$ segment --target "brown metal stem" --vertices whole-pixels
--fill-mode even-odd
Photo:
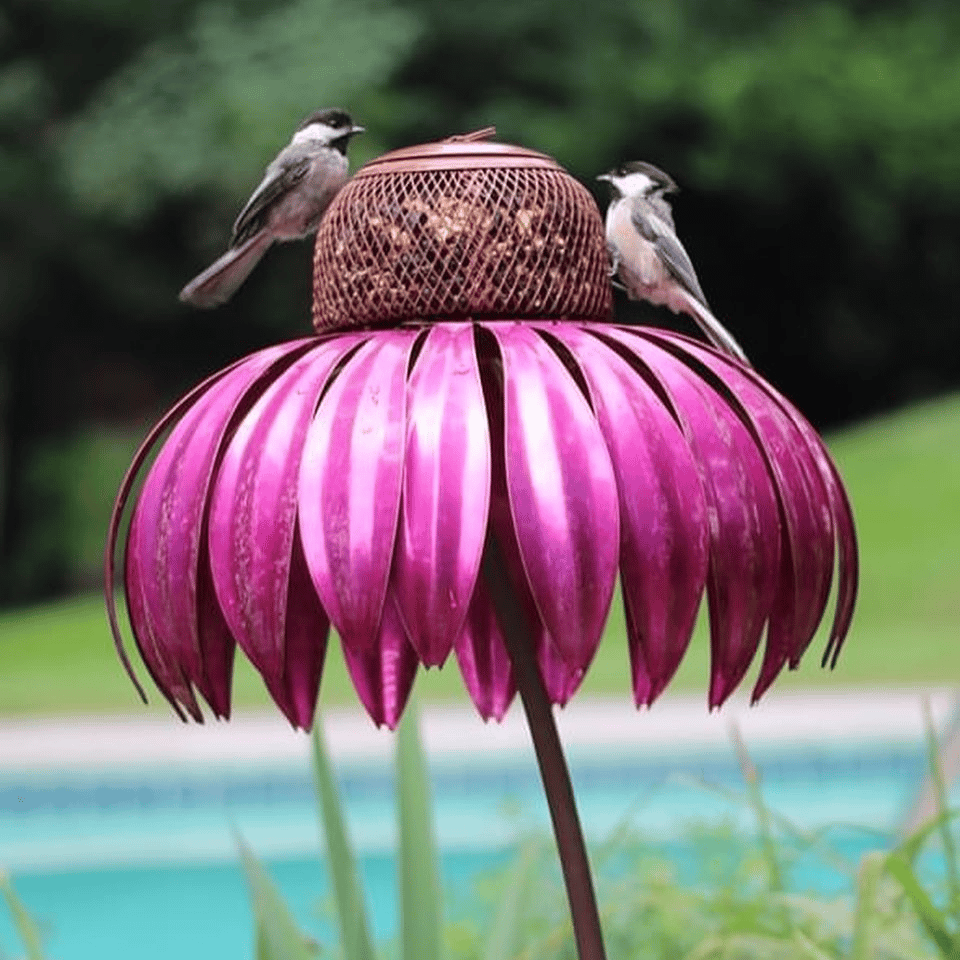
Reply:
[[[483,573],[513,667],[515,679],[528,722],[549,807],[569,902],[575,939],[580,960],[606,960],[596,899],[587,852],[569,773],[552,710],[536,660],[533,637],[518,597],[509,582],[502,552],[494,537],[488,535],[483,560]]]

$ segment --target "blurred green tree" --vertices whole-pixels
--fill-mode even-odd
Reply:
[[[0,470],[2,595],[9,599],[62,588],[79,547],[63,546],[64,531],[95,527],[70,521],[69,485],[88,468],[66,454],[115,463],[116,437],[99,444],[73,436],[90,422],[126,424],[149,417],[178,391],[247,350],[306,329],[309,294],[309,245],[278,247],[225,310],[197,315],[174,299],[182,283],[221,251],[236,211],[296,120],[321,104],[346,106],[370,131],[350,149],[355,164],[386,148],[496,124],[500,138],[550,152],[585,182],[625,159],[647,159],[668,169],[685,189],[675,203],[678,225],[714,310],[744,345],[753,361],[822,427],[960,384],[960,10],[943,0],[723,0],[666,4],[656,0],[481,0],[175,0],[142,8],[119,0],[9,0],[0,14]],[[619,302],[624,317],[649,317],[649,308]],[[659,317],[689,331],[682,319]]]
[[[176,290],[224,248],[234,214],[266,163],[286,141],[296,121],[319,106],[350,106],[361,91],[381,84],[417,35],[416,17],[379,0],[180,0],[143,7],[118,0],[12,0],[0,13],[0,472],[0,600],[23,600],[77,586],[78,566],[89,576],[89,521],[70,486],[97,473],[89,465],[107,453],[100,479],[108,489],[116,486],[115,436],[102,425],[149,419],[170,396],[244,348],[303,331],[305,323],[291,329],[290,317],[304,317],[309,288],[306,247],[288,254],[275,282],[261,286],[227,328],[223,316],[198,316],[177,303]],[[289,282],[296,260],[300,282]]]
[[[960,247],[960,10],[940,0],[781,0],[722,0],[717,3],[593,0],[588,7],[559,0],[491,0],[481,5],[442,4],[434,0],[402,0],[426,22],[419,42],[390,89],[395,102],[380,119],[419,136],[495,123],[502,136],[551,152],[585,181],[625,159],[647,159],[666,167],[685,188],[676,203],[678,224],[712,305],[764,372],[781,385],[823,427],[960,383],[960,324],[956,265]],[[621,303],[628,316],[644,312]]]

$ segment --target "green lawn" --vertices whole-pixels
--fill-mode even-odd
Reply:
[[[862,560],[861,592],[853,629],[835,672],[818,668],[823,641],[816,641],[800,669],[779,681],[781,686],[835,686],[953,682],[960,679],[960,396],[954,396],[856,427],[831,438],[831,446],[847,484],[857,518]],[[0,614],[0,715],[142,710],[135,693],[114,656],[100,596],[89,596],[42,607]],[[629,678],[621,609],[617,601],[601,648],[583,690],[628,696]],[[705,691],[708,668],[707,640],[700,630],[674,686]],[[453,657],[447,668],[421,677],[417,687],[425,700],[464,697]],[[329,704],[354,700],[338,651],[332,649],[323,685],[323,700]],[[243,661],[237,668],[236,705],[259,705],[268,702],[257,677]],[[166,709],[159,695],[151,696],[151,709]]]

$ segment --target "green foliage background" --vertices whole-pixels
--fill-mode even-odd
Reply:
[[[175,300],[181,284],[221,251],[235,212],[298,118],[322,105],[344,105],[369,129],[351,151],[355,164],[393,147],[496,123],[500,138],[549,152],[585,182],[624,159],[646,158],[668,169],[685,189],[676,202],[677,222],[712,304],[760,368],[823,428],[956,387],[960,380],[960,9],[942,0],[800,0],[661,3],[657,0],[486,0],[472,4],[427,0],[177,0],[146,6],[113,0],[10,0],[0,11],[0,603],[18,603],[90,585],[96,578],[96,553],[79,530],[102,529],[103,513],[137,438],[162,407],[198,378],[250,350],[308,329],[309,245],[277,248],[229,306],[209,315],[192,312]],[[625,316],[651,318],[642,308],[620,304]],[[79,478],[96,489],[78,496]]]

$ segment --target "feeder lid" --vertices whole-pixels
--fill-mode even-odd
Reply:
[[[488,127],[468,134],[450,137],[442,141],[420,144],[391,151],[369,162],[355,173],[354,179],[389,173],[496,168],[535,168],[555,170],[563,169],[552,157],[530,149],[509,144],[486,142],[495,132],[495,128]]]

